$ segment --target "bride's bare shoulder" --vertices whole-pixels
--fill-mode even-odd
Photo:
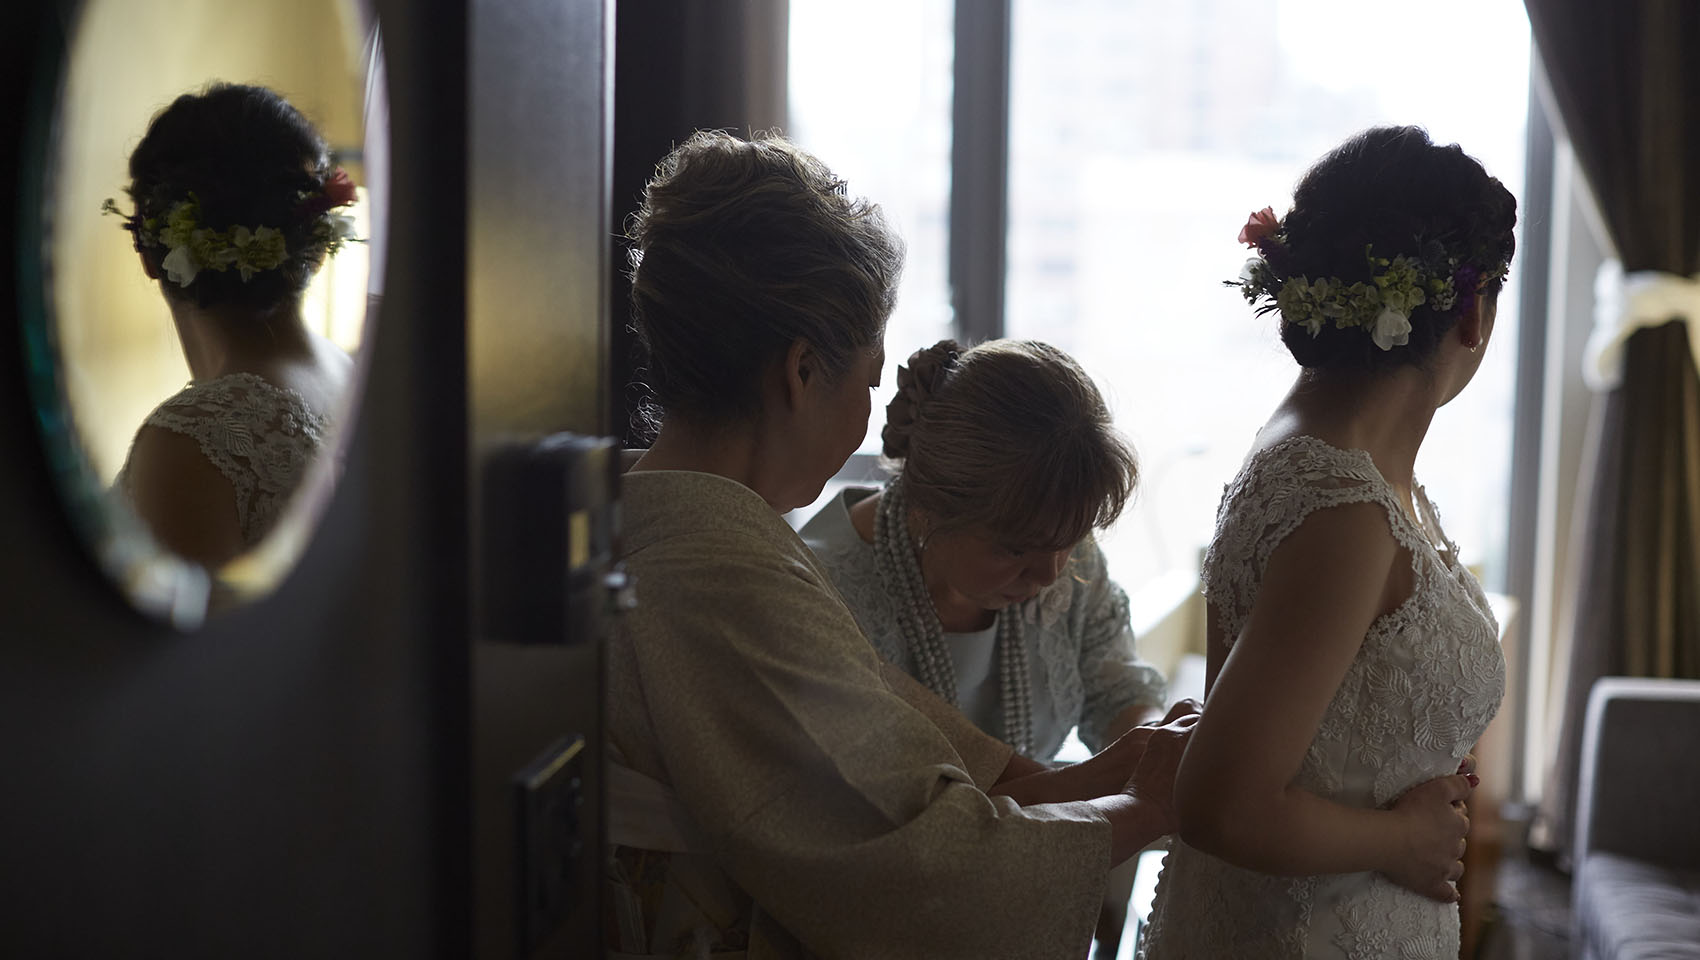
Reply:
[[[1254,457],[1263,452],[1301,438],[1316,440],[1340,449],[1350,449],[1353,445],[1348,437],[1340,433],[1333,424],[1320,422],[1315,417],[1308,417],[1297,411],[1284,407],[1277,410],[1256,436],[1247,457]]]

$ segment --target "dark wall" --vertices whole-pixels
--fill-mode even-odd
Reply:
[[[473,0],[470,78],[472,103],[468,234],[470,403],[474,487],[486,459],[503,445],[561,432],[597,435],[607,433],[608,174],[612,0]],[[512,777],[563,736],[582,735],[588,744],[586,774],[595,780],[601,754],[600,636],[506,638],[481,634],[473,647],[475,868],[475,943],[479,957],[515,957],[518,847]],[[600,793],[591,781],[579,825],[583,853],[573,867],[577,888],[563,925],[540,946],[544,957],[596,956],[600,921]],[[478,574],[516,579],[533,598],[557,594],[565,584],[524,561]],[[566,529],[543,529],[528,504],[498,503],[490,508],[520,511],[519,522],[545,538],[565,538]]]
[[[784,42],[786,21],[784,4],[763,0],[619,0],[615,18],[614,105],[610,234],[623,237],[627,220],[640,204],[643,187],[657,164],[676,144],[698,129],[726,129],[740,135],[783,125],[785,108]],[[616,240],[609,287],[613,337],[610,347],[611,422],[616,431],[628,429],[631,408],[643,394],[635,369],[641,362],[629,326],[629,287],[624,244]],[[647,446],[648,437],[628,435],[629,446]]]
[[[134,615],[85,555],[51,486],[25,394],[12,242],[0,267],[7,333],[0,337],[0,802],[0,954],[23,957],[465,957],[470,945],[465,464],[464,268],[460,206],[440,198],[464,196],[465,11],[456,2],[380,2],[391,74],[394,172],[387,300],[375,333],[370,380],[341,485],[299,568],[270,598],[183,636]],[[40,4],[10,8],[0,50],[5,103],[24,104],[41,29],[56,15]],[[7,173],[15,175],[23,133],[21,110],[5,110]],[[8,174],[0,216],[11,238],[18,215],[16,177]]]

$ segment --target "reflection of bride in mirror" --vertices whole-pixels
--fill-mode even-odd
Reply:
[[[130,158],[128,191],[136,210],[126,221],[147,276],[157,281],[173,316],[192,382],[149,414],[136,435],[116,483],[163,544],[189,561],[216,568],[259,542],[271,528],[330,437],[331,420],[352,367],[349,357],[307,327],[302,315],[302,293],[321,264],[348,239],[350,220],[335,211],[355,201],[354,187],[340,168],[333,168],[325,141],[303,115],[276,93],[261,87],[215,84],[198,94],[185,94],[156,116]]]

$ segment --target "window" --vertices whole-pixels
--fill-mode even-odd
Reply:
[[[357,351],[365,331],[369,295],[368,286],[371,270],[371,256],[367,241],[372,235],[370,193],[364,186],[356,188],[357,201],[343,212],[354,220],[353,235],[362,241],[346,244],[336,256],[326,260],[303,293],[302,314],[312,331],[326,338],[352,357]],[[354,175],[364,178],[365,172],[356,171]]]
[[[950,0],[864,0],[853,5],[829,0],[792,0],[790,7],[789,72],[790,136],[848,182],[850,194],[865,196],[878,203],[908,246],[897,308],[887,324],[888,358],[863,451],[877,454],[884,407],[895,392],[895,368],[913,351],[953,334],[947,271],[950,184],[954,2]]]
[[[1418,123],[1439,142],[1459,142],[1521,198],[1529,68],[1527,22],[1519,0],[1438,0],[1419,8],[1335,0],[1195,0],[1189,4],[1120,0],[1013,0],[1005,332],[1054,343],[1074,354],[1091,373],[1141,454],[1143,478],[1138,500],[1103,541],[1114,573],[1130,592],[1171,569],[1195,569],[1212,532],[1216,504],[1265,418],[1289,388],[1297,369],[1278,338],[1274,317],[1258,318],[1222,280],[1236,277],[1247,253],[1235,240],[1248,212],[1269,205],[1283,213],[1305,165],[1358,129],[1381,123]],[[1437,416],[1417,469],[1468,561],[1486,568],[1491,583],[1503,574],[1518,291],[1515,269],[1501,300],[1494,340],[1472,387]],[[1374,38],[1398,36],[1396,63]]]
[[[968,276],[966,284],[1003,284],[1003,313],[989,325],[995,332],[1053,342],[1082,360],[1140,452],[1143,477],[1138,499],[1103,541],[1114,572],[1130,593],[1170,571],[1196,570],[1222,488],[1297,372],[1270,317],[1257,318],[1222,281],[1236,276],[1247,254],[1235,238],[1249,211],[1267,206],[1283,211],[1305,166],[1355,131],[1380,123],[1421,123],[1439,142],[1459,142],[1521,199],[1529,72],[1529,30],[1520,0],[1438,0],[1420,7],[1340,0],[1010,0],[1006,269],[1001,277]],[[823,0],[793,0],[790,7],[790,133],[889,213],[910,251],[900,302],[887,332],[888,368],[863,450],[873,452],[896,365],[913,350],[962,328],[951,315],[948,277],[955,8],[948,0],[873,0],[852,6]],[[1514,263],[1491,346],[1473,386],[1438,414],[1417,469],[1455,540],[1492,587],[1503,581],[1519,270]],[[964,150],[958,164],[996,163],[998,159]],[[865,474],[867,463],[853,461],[846,474]]]

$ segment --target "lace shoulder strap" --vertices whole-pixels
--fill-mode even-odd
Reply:
[[[1444,554],[1456,558],[1459,552],[1457,545],[1445,532],[1437,509],[1427,496],[1425,488],[1420,484],[1415,484],[1413,490],[1413,499],[1420,518],[1432,543]]]
[[[150,413],[144,424],[193,438],[208,461],[231,482],[236,494],[238,518],[246,541],[251,542],[268,526],[277,502],[291,492],[310,461],[323,443],[330,427],[328,419],[312,410],[300,394],[271,384],[257,375],[240,373],[191,384]]]
[[[1230,646],[1250,612],[1269,559],[1280,543],[1318,509],[1357,503],[1379,503],[1386,509],[1391,535],[1415,557],[1426,537],[1416,528],[1366,451],[1340,449],[1313,437],[1299,435],[1254,453],[1225,492],[1218,510],[1216,531],[1204,561],[1203,581],[1207,599],[1220,618],[1221,640]]]

